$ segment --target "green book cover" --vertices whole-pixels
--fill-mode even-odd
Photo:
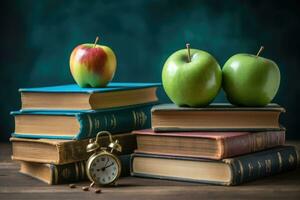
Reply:
[[[172,180],[206,183],[220,185],[237,185],[260,178],[269,176],[296,169],[299,165],[300,160],[297,149],[292,146],[283,146],[264,151],[254,153],[218,161],[188,157],[182,157],[165,155],[145,154],[137,153],[132,155],[131,162],[131,174],[134,176]],[[139,165],[139,158],[142,158],[142,163]]]
[[[64,116],[75,117],[80,125],[80,130],[72,135],[53,135],[45,133],[41,134],[37,133],[34,134],[29,132],[24,133],[20,133],[16,132],[12,134],[13,137],[28,138],[34,138],[57,139],[71,139],[78,140],[95,137],[98,132],[106,130],[114,134],[119,133],[132,132],[130,131],[141,129],[150,128],[151,124],[151,115],[150,111],[154,103],[150,103],[148,104],[144,104],[124,107],[111,109],[99,110],[91,110],[87,112],[81,111],[20,111],[12,112],[10,113],[16,117],[20,115],[35,116]],[[42,124],[36,124],[36,126],[42,126]],[[35,123],[39,123],[38,121]]]

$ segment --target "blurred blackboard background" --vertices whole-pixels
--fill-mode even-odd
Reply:
[[[1,27],[0,104],[0,134],[1,140],[7,140],[14,127],[13,117],[9,116],[9,112],[20,108],[20,96],[17,89],[21,87],[28,87],[72,83],[73,80],[69,71],[69,56],[73,48],[80,43],[93,42],[97,34],[101,39],[100,43],[110,46],[116,53],[118,60],[118,69],[113,81],[150,82],[160,82],[162,66],[169,55],[176,50],[184,48],[186,42],[190,42],[192,47],[208,51],[217,59],[222,66],[229,57],[237,53],[256,53],[260,45],[265,45],[265,50],[262,56],[272,59],[279,65],[282,77],[280,89],[274,101],[285,107],[287,111],[282,117],[281,121],[287,129],[287,139],[300,139],[298,131],[300,107],[300,86],[299,82],[300,64],[299,54],[300,42],[300,8],[296,1],[258,1],[234,0],[226,1],[210,0],[204,1],[198,0],[126,0],[122,1],[100,0],[77,1],[47,0],[26,0],[22,1],[14,0],[1,1]],[[159,94],[162,103],[169,101],[162,89]],[[221,91],[215,101],[220,102],[227,101]]]

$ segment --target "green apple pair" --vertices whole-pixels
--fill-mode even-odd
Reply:
[[[214,57],[208,53],[204,51],[196,49],[191,49],[188,43],[186,49],[178,50],[169,57],[164,65],[162,73],[162,81],[165,92],[172,101],[179,106],[201,107],[209,105],[217,95],[222,86],[230,103],[240,106],[264,106],[271,102],[278,90],[280,82],[280,72],[278,67],[274,61],[259,56],[264,47],[261,47],[257,55],[245,54],[237,54],[231,57],[224,65],[222,70]]]

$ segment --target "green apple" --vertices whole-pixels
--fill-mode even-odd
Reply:
[[[165,91],[168,96],[173,102],[179,106],[199,107],[208,105],[215,98],[219,91],[221,87],[222,77],[222,72],[220,67],[218,63],[214,57],[208,53],[204,51],[196,49],[190,49],[187,43],[187,49],[178,50],[169,57],[165,63],[162,72],[162,83]]]
[[[225,64],[222,70],[223,72],[223,88],[229,101],[233,104],[241,106],[264,106],[271,102],[275,96],[278,90],[280,83],[280,72],[278,67],[274,61],[259,56],[259,53],[264,49],[262,47],[257,55],[245,54],[237,54],[231,57]]]

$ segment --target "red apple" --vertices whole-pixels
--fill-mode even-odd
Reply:
[[[97,37],[94,44],[82,44],[76,47],[72,52],[70,58],[70,70],[73,77],[77,84],[81,87],[105,87],[113,78],[116,68],[116,57],[114,53],[111,48],[102,45],[98,45],[97,42],[99,38]]]

